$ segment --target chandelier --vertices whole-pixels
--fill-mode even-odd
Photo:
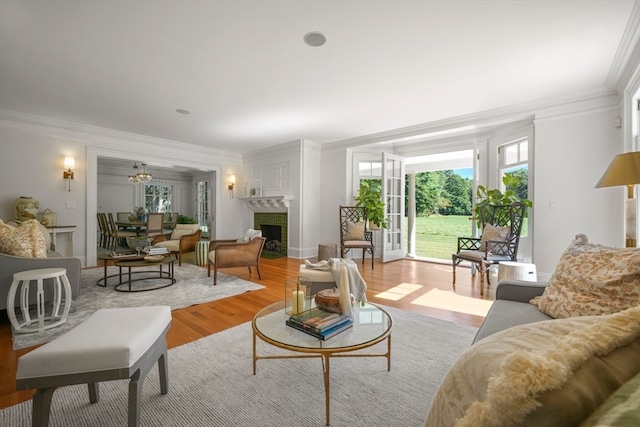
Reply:
[[[143,182],[147,182],[153,179],[152,178],[151,174],[147,172],[145,163],[141,163],[142,171],[140,172],[136,162],[133,167],[133,174],[128,177],[128,181],[134,184],[137,184]]]

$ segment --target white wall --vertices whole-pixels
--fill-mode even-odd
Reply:
[[[317,223],[321,222],[320,211],[320,189],[321,185],[320,168],[320,147],[315,143],[304,140],[298,140],[248,154],[244,158],[244,169],[242,182],[261,181],[263,188],[263,196],[275,196],[288,195],[293,197],[289,204],[288,217],[288,256],[294,258],[309,258],[317,255],[317,245],[322,237]],[[253,225],[253,213],[245,205],[245,228]]]
[[[317,225],[322,237],[317,243],[334,243],[338,245],[338,256],[339,254],[340,231],[339,220],[339,205],[351,205],[353,202],[353,196],[351,188],[351,150],[344,148],[339,149],[323,150],[321,158],[320,189],[320,202],[317,208],[321,219]]]
[[[212,171],[223,176],[241,171],[242,158],[236,154],[187,144],[70,123],[63,123],[43,117],[26,116],[16,113],[3,112],[0,128],[0,142],[4,151],[0,159],[0,218],[9,219],[14,217],[13,207],[15,199],[20,196],[31,196],[39,199],[41,211],[48,207],[58,214],[58,225],[77,225],[74,246],[74,256],[79,258],[84,266],[96,266],[96,239],[98,203],[97,194],[98,186],[97,161],[98,157],[134,160],[139,159],[165,164],[188,167],[202,171]],[[226,193],[226,183],[218,181],[213,191],[216,220],[214,234],[229,228],[235,228],[243,209],[230,198],[221,197],[223,185]],[[75,155],[75,178],[71,185],[71,192],[66,191],[65,182],[62,178],[64,155]]]
[[[308,141],[295,141],[245,156],[244,160],[237,155],[174,142],[151,140],[139,136],[92,130],[72,129],[46,124],[33,124],[33,118],[21,122],[19,118],[0,122],[0,141],[4,150],[0,162],[0,218],[14,218],[13,205],[18,196],[31,196],[39,199],[41,211],[48,207],[58,214],[58,223],[64,225],[77,224],[74,253],[87,266],[95,265],[95,238],[87,230],[96,231],[95,214],[98,210],[97,189],[97,160],[99,156],[129,159],[146,159],[212,171],[219,177],[214,187],[215,235],[219,238],[236,237],[252,224],[252,213],[239,198],[242,186],[253,172],[279,164],[287,164],[289,179],[282,188],[270,190],[292,195],[289,231],[290,257],[307,258],[315,255],[318,243],[339,242],[338,205],[351,202],[351,148],[331,146],[319,151],[317,145]],[[622,132],[612,124],[620,114],[620,105],[599,107],[581,106],[582,112],[550,111],[536,115],[534,126],[534,210],[533,259],[542,278],[551,274],[562,252],[577,233],[586,233],[592,242],[615,246],[624,245],[623,220],[624,188],[593,189],[614,155],[623,151]],[[67,192],[62,176],[64,155],[74,155],[76,159],[75,175],[71,192]],[[231,172],[237,176],[236,198],[230,198],[225,179]],[[557,210],[549,210],[549,201],[556,201]]]
[[[127,177],[131,174],[131,169],[99,166],[97,178],[97,190],[98,212],[132,212],[135,207],[143,205],[144,197],[143,193],[144,189],[143,185],[136,186],[128,181]],[[172,211],[184,215],[195,217],[196,212],[193,178],[190,174],[180,173],[173,173],[161,168],[146,167],[153,177],[153,182],[159,185],[168,184],[173,185],[173,198]]]
[[[39,200],[40,212],[48,208],[57,214],[57,225],[77,225],[74,235],[74,256],[81,257],[86,252],[85,239],[86,218],[85,214],[86,194],[86,187],[84,154],[85,150],[84,145],[76,141],[7,129],[0,126],[0,141],[2,148],[0,159],[0,218],[5,221],[15,218],[14,203],[19,196],[30,196]],[[63,178],[63,164],[65,155],[75,156],[74,180],[71,181],[71,192],[67,191],[66,182]]]
[[[620,247],[624,245],[624,224],[623,201],[626,193],[624,187],[595,189],[594,187],[615,155],[623,151],[623,131],[612,124],[620,114],[620,108],[616,107],[559,116],[535,119],[534,167],[536,171],[533,214],[535,218],[534,245],[534,259],[540,276],[550,276],[563,251],[578,233],[585,233],[591,242]],[[556,210],[550,209],[550,201],[558,205]]]

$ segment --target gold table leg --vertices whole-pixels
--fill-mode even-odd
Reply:
[[[330,426],[330,353],[322,355],[324,379],[325,393],[326,426]]]

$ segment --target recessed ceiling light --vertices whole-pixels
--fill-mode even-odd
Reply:
[[[304,42],[308,45],[310,46],[317,47],[324,45],[326,42],[326,38],[322,33],[315,31],[314,32],[310,32],[306,34],[303,38]]]
[[[191,114],[191,112],[185,109],[176,109],[175,111],[180,114],[186,115]]]

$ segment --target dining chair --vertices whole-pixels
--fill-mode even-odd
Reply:
[[[110,237],[110,233],[109,228],[107,224],[107,218],[105,213],[97,213],[97,217],[98,225],[100,233],[100,238],[99,243],[100,247],[107,248],[109,247]]]
[[[116,215],[117,221],[127,221],[129,220],[129,216],[133,213],[129,212],[117,212]]]
[[[119,242],[122,246],[126,246],[126,237],[136,237],[136,232],[123,230],[119,229],[117,226],[112,213],[108,213],[108,223],[110,231],[111,239],[111,243],[110,247],[114,252]]]
[[[146,229],[144,235],[150,237],[154,237],[159,235],[164,234],[165,230],[164,229],[164,213],[147,213]]]

